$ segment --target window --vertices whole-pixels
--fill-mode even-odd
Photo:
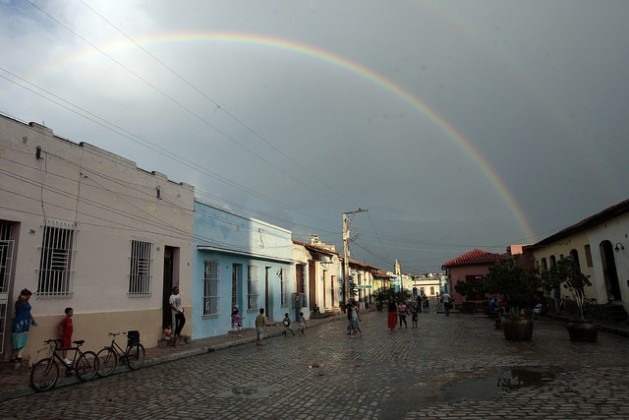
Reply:
[[[590,245],[588,244],[584,246],[585,251],[586,261],[587,267],[593,267],[592,257]]]
[[[130,271],[129,294],[132,295],[147,295],[150,293],[151,261],[151,257],[152,243],[133,240],[131,246]]]
[[[254,265],[250,265],[248,268],[248,282],[247,280],[248,288],[248,309],[256,309],[258,306],[258,267]]]
[[[218,314],[218,301],[219,265],[219,261],[209,260],[205,260],[204,271],[204,282],[203,311],[203,315],[211,315]]]
[[[287,274],[283,268],[281,268],[279,272],[280,280],[281,306],[284,307],[289,305],[289,295]]]
[[[69,295],[72,291],[72,284],[73,272],[72,268],[73,258],[73,251],[75,235],[75,230],[61,227],[45,226],[42,240],[41,257],[39,272],[38,288],[37,293],[43,296],[64,296]]]

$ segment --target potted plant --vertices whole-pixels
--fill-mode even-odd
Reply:
[[[571,341],[577,341],[596,342],[598,329],[591,321],[585,319],[584,308],[586,299],[585,292],[585,288],[592,285],[589,278],[581,272],[578,263],[570,257],[566,257],[559,260],[551,269],[544,272],[543,277],[547,288],[557,288],[562,287],[569,292],[576,306],[576,318],[574,318],[568,323],[567,327]]]
[[[534,300],[534,295],[541,285],[540,279],[535,270],[524,267],[519,260],[519,255],[502,258],[491,267],[486,280],[486,291],[490,293],[498,293],[502,295],[507,304],[507,310],[501,321],[503,331],[506,339],[517,341],[531,340],[533,330],[533,322],[530,309]]]
[[[377,311],[382,311],[383,309],[384,303],[388,301],[389,299],[390,294],[389,289],[383,287],[383,288],[378,289],[372,296],[375,302]]]

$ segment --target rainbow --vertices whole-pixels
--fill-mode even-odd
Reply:
[[[367,67],[323,49],[294,41],[279,38],[243,33],[217,32],[203,32],[199,33],[174,33],[142,38],[134,41],[127,40],[113,43],[97,50],[92,48],[88,51],[72,57],[68,58],[62,66],[66,65],[70,62],[82,61],[105,53],[147,45],[175,42],[198,42],[207,41],[243,44],[277,49],[313,58],[333,65],[356,74],[388,91],[398,97],[423,114],[439,127],[467,154],[473,159],[496,190],[513,214],[527,239],[535,239],[536,235],[516,199],[491,165],[456,128],[419,98],[405,90],[399,85]],[[55,63],[55,67],[59,67],[59,63]]]

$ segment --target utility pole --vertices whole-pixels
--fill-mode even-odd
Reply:
[[[350,289],[349,274],[349,260],[350,256],[349,243],[351,239],[351,220],[347,215],[354,215],[358,213],[367,212],[367,210],[358,208],[358,210],[346,212],[343,212],[343,237],[344,259],[343,271],[344,283],[343,295],[344,303],[348,302],[347,301]]]

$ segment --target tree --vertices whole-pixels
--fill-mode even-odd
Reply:
[[[521,315],[521,310],[533,304],[535,294],[541,286],[541,281],[535,270],[523,267],[519,260],[519,256],[516,255],[503,258],[490,267],[489,273],[486,279],[486,290],[490,293],[501,293],[508,304],[511,318],[517,318]]]
[[[585,288],[592,285],[589,278],[579,270],[580,268],[576,261],[570,257],[561,258],[550,270],[543,271],[542,276],[546,288],[558,288],[562,286],[569,291],[576,304],[578,319],[584,321]]]

